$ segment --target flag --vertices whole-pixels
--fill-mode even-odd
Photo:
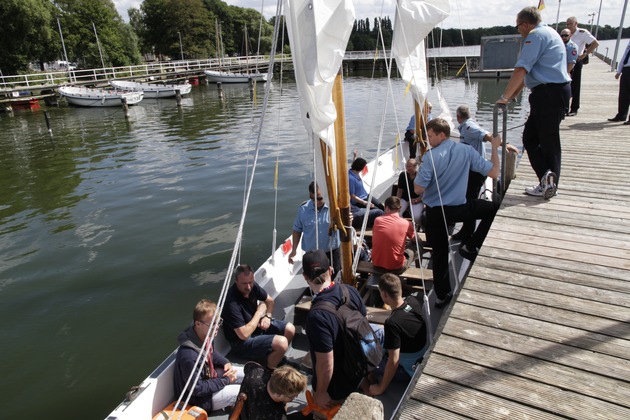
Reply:
[[[545,4],[544,0],[539,0],[539,3],[537,8],[540,12],[541,11],[545,8]]]

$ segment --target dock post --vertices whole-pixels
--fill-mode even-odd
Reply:
[[[180,89],[176,89],[176,102],[178,107],[181,107],[182,105],[182,98]]]
[[[129,117],[129,110],[128,106],[127,99],[126,97],[121,97],[121,100],[125,119],[128,119]]]
[[[51,128],[49,115],[48,111],[44,111],[44,114],[48,132],[51,138],[53,137],[53,133]]]
[[[221,82],[217,82],[217,85],[219,97],[221,99],[223,99],[223,95],[222,84]]]

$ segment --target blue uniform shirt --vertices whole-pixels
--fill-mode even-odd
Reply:
[[[570,63],[576,63],[577,61],[578,54],[577,53],[577,46],[573,41],[569,40],[565,45],[567,58],[567,64]]]
[[[410,120],[406,129],[406,131],[413,130],[415,130],[415,115],[414,113],[410,119]]]
[[[519,58],[515,66],[523,68],[527,71],[524,82],[527,87],[531,89],[541,84],[552,83],[566,83],[570,82],[570,78],[567,72],[566,65],[566,49],[564,43],[558,33],[551,28],[541,23],[531,30],[524,41]]]
[[[339,248],[340,244],[339,231],[334,231],[331,237],[328,233],[330,222],[330,214],[328,206],[325,203],[322,208],[317,211],[318,243],[316,243],[315,214],[315,205],[312,199],[304,203],[299,209],[293,225],[293,230],[302,233],[301,244],[302,249],[306,252],[318,249],[322,250],[326,252]]]
[[[364,187],[363,182],[361,177],[350,169],[348,172],[349,190],[350,196],[354,195],[358,197],[363,200],[365,200],[368,198],[368,194]],[[352,199],[350,203],[356,206],[358,203]]]
[[[467,144],[471,146],[482,156],[484,156],[484,152],[483,141],[484,137],[489,133],[480,127],[475,121],[471,119],[466,119],[463,123],[459,125],[458,129],[460,133],[460,143]]]
[[[437,147],[433,148],[425,155],[414,183],[425,188],[423,200],[428,207],[445,206],[456,206],[465,204],[469,171],[474,171],[486,176],[493,166],[492,162],[486,160],[472,148],[465,144],[457,143],[447,138]],[[436,181],[435,174],[437,174],[439,185],[439,192]],[[440,202],[440,192],[443,198]]]

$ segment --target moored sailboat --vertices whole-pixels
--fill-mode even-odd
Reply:
[[[66,100],[69,104],[86,107],[105,107],[122,106],[123,102],[129,105],[138,104],[143,98],[143,92],[135,92],[116,90],[111,90],[90,88],[71,86],[61,86],[58,91]]]
[[[178,84],[170,84],[148,83],[119,80],[110,80],[110,85],[117,89],[138,92],[143,92],[145,98],[163,98],[176,96],[179,91],[179,95],[185,95],[191,93],[192,86],[190,83]]]

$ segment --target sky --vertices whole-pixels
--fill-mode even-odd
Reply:
[[[524,7],[538,5],[538,0],[451,0],[451,16],[443,22],[442,27],[446,29],[451,28],[465,29],[485,27],[515,25],[515,15]],[[619,26],[624,0],[545,0],[546,7],[541,11],[543,22],[551,24],[555,23],[559,4],[560,8],[559,21],[564,22],[568,16],[576,16],[579,25],[590,30],[590,21],[596,24],[599,15],[599,25]],[[393,21],[395,0],[354,0],[357,19],[369,18],[372,22],[374,17],[389,16]],[[262,5],[265,17],[269,18],[275,13],[276,5],[276,0],[223,0],[228,4],[260,10]],[[128,21],[127,10],[131,7],[139,7],[143,0],[113,0],[118,11],[125,21]],[[630,10],[627,10],[623,27],[630,26]],[[601,3],[601,14],[598,13]]]

